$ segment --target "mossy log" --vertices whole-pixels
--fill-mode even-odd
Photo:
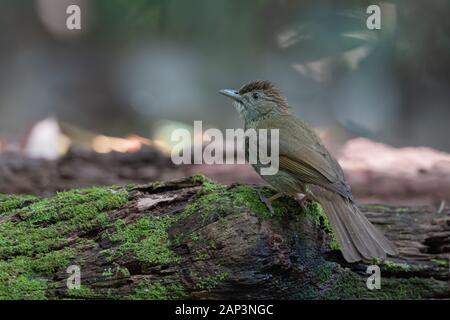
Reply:
[[[268,188],[243,185],[226,186],[214,183],[201,176],[195,176],[187,179],[136,186],[77,189],[62,192],[49,199],[30,196],[0,196],[0,298],[5,299],[239,299],[377,299],[450,298],[448,255],[450,251],[450,209],[437,212],[424,208],[398,208],[375,205],[362,208],[370,220],[384,231],[399,247],[401,255],[383,262],[377,261],[349,264],[343,260],[327,220],[319,205],[310,202],[303,211],[292,198],[284,198],[274,202],[275,215],[271,215],[259,199],[258,190],[268,196],[274,193]],[[367,265],[378,264],[381,271],[381,289],[370,290],[366,287]],[[71,276],[66,269],[72,265],[80,266],[81,288],[68,289],[67,280]]]

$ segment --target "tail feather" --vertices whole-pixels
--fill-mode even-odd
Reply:
[[[368,220],[351,200],[346,199],[339,195],[325,190],[319,194],[314,194],[321,204],[329,219],[344,257],[349,262],[355,262],[364,259],[371,259],[376,258],[381,259],[385,259],[387,254],[394,255],[398,254],[396,247],[377,229]]]
[[[353,203],[350,203],[352,210],[358,212],[354,214],[361,220],[361,221],[365,226],[366,230],[368,231],[371,236],[383,250],[386,253],[393,256],[398,255],[398,251],[395,245],[384,236],[379,229],[376,228],[361,212],[357,206]]]
[[[322,206],[326,213],[328,217],[334,231],[344,257],[348,262],[353,262],[361,260],[361,256],[355,246],[347,231],[347,230],[337,214],[333,206],[332,202],[326,201],[321,201]]]

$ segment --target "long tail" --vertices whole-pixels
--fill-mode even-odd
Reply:
[[[397,249],[378,229],[373,226],[352,201],[332,192],[325,190],[321,190],[320,194],[315,194],[327,215],[334,231],[344,257],[349,262],[355,262],[364,259],[372,259],[374,258],[385,259],[387,254],[392,255],[398,255]]]

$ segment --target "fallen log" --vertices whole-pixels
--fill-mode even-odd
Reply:
[[[257,189],[269,196],[274,192],[266,187],[234,184],[230,186],[213,183],[201,175],[185,179],[122,187],[102,187],[71,190],[59,193],[49,199],[30,196],[0,195],[0,298],[5,299],[246,299],[386,299],[450,298],[448,257],[450,250],[450,208],[435,213],[431,209],[367,205],[362,208],[367,217],[399,246],[400,255],[387,261],[373,261],[349,264],[343,260],[325,215],[319,205],[310,202],[303,212],[292,198],[284,198],[274,202],[275,215],[271,215],[259,199]],[[365,284],[371,275],[366,273],[368,265],[379,265],[382,288],[369,290]],[[70,287],[74,280],[73,265],[80,273],[80,287]]]

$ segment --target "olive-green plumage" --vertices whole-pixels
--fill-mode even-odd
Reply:
[[[322,144],[319,138],[309,126],[300,119],[290,113],[286,99],[280,93],[269,81],[256,81],[245,85],[239,91],[227,90],[222,90],[221,93],[233,99],[234,104],[244,121],[246,129],[250,128],[259,129],[279,129],[279,171],[274,175],[262,175],[263,178],[281,193],[295,196],[301,193],[319,202],[327,214],[334,230],[342,252],[345,259],[351,263],[362,259],[385,258],[387,254],[396,255],[398,251],[393,244],[382,235],[365,217],[354,203],[350,188],[346,181],[341,167]],[[260,164],[253,165],[259,174]]]

